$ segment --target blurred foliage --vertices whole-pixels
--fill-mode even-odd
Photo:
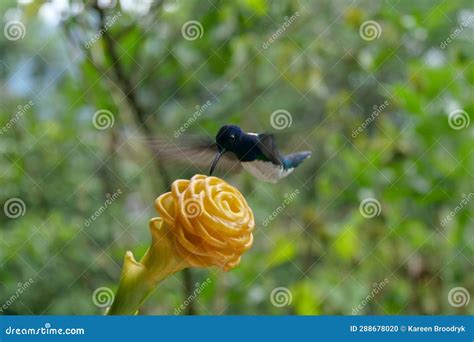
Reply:
[[[212,281],[194,302],[197,314],[349,314],[372,292],[373,284],[388,279],[388,284],[358,313],[363,314],[474,314],[472,302],[458,309],[448,305],[448,292],[454,287],[463,286],[474,296],[472,200],[444,226],[440,223],[473,189],[473,21],[444,48],[439,47],[473,12],[471,1],[355,1],[302,0],[176,1],[111,1],[99,1],[100,10],[88,1],[9,1],[1,1],[2,26],[14,19],[24,23],[26,36],[13,42],[0,35],[0,124],[4,127],[29,100],[35,104],[0,137],[0,204],[15,196],[26,202],[26,214],[15,219],[0,215],[0,304],[14,294],[19,284],[34,278],[34,284],[2,313],[12,314],[98,314],[102,311],[92,303],[92,292],[102,285],[115,289],[126,249],[141,256],[149,244],[148,220],[155,215],[152,201],[169,186],[159,163],[144,144],[146,133],[129,98],[132,93],[152,134],[169,137],[193,115],[196,107],[210,101],[211,105],[185,133],[214,136],[221,124],[235,123],[249,131],[271,131],[270,114],[279,108],[291,112],[293,125],[283,132],[282,150],[313,150],[313,157],[277,186],[258,182],[246,174],[226,177],[244,193],[256,216],[255,246],[243,256],[240,268],[226,274],[217,270],[193,270],[193,282]],[[181,274],[166,279],[143,309],[143,314],[172,314],[187,297]],[[369,196],[381,202],[381,215],[368,219],[359,214],[359,202]],[[456,131],[449,126],[448,114],[460,108],[471,116],[471,126]],[[99,131],[92,123],[93,114],[101,108],[113,112],[114,127]],[[360,38],[359,28],[365,20],[374,20],[381,26],[380,38],[369,41]],[[284,286],[292,292],[291,304],[278,308],[269,301],[273,288]],[[189,19],[201,22],[203,37],[191,41],[183,38],[182,27]],[[108,19],[120,12],[121,16],[88,50],[85,46],[100,30],[100,12]],[[90,226],[84,223],[118,188],[123,193]],[[261,224],[297,188],[300,194],[266,227]],[[386,100],[390,105],[355,138],[351,134]],[[298,10],[299,16],[266,50],[261,46]],[[165,165],[172,179],[194,175],[196,169]],[[113,45],[118,58],[115,62],[109,44]]]

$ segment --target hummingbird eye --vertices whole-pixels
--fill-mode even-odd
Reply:
[[[235,135],[233,134],[232,133],[229,137],[230,141],[233,142],[235,141]]]

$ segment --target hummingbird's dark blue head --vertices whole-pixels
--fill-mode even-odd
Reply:
[[[224,151],[222,150],[228,151],[235,152],[235,149],[242,140],[243,135],[245,134],[241,129],[241,128],[235,125],[225,125],[221,127],[216,136],[216,141],[218,148],[219,152]]]
[[[245,134],[241,129],[241,128],[235,125],[225,125],[221,127],[216,136],[216,141],[218,150],[216,156],[211,165],[210,176],[212,174],[219,160],[226,152],[230,151],[235,153],[238,148],[240,143],[242,139]]]

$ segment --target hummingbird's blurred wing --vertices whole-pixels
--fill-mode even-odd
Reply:
[[[160,161],[167,163],[178,163],[192,165],[205,174],[209,173],[209,168],[218,151],[217,144],[210,138],[200,136],[184,135],[178,138],[154,138],[147,141]],[[217,169],[224,172],[239,172],[242,168],[240,162],[234,153],[225,153],[221,158],[217,166]]]
[[[283,161],[283,158],[276,146],[275,141],[273,134],[263,133],[258,134],[257,146],[266,158],[268,158],[273,164],[277,165],[281,165]]]

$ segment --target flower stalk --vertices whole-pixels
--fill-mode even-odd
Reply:
[[[161,233],[167,228],[160,218],[153,218],[150,222],[150,229],[152,236],[152,244],[143,257],[138,263],[130,250],[126,252],[121,278],[114,301],[112,305],[107,312],[108,315],[131,315],[136,314],[138,309],[142,304],[152,293],[160,282],[167,277],[183,269],[188,266],[184,261],[177,260],[172,250],[171,242],[166,234]]]

